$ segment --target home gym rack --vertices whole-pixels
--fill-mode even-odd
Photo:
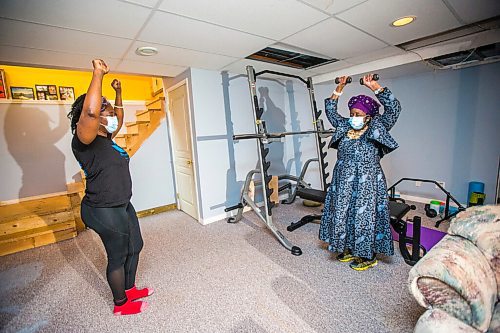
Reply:
[[[303,79],[302,77],[290,74],[267,70],[256,73],[252,66],[246,67],[255,124],[255,133],[248,134],[234,135],[232,140],[256,139],[259,162],[259,169],[253,170],[248,173],[239,203],[234,206],[226,208],[226,212],[238,209],[238,214],[228,219],[229,224],[241,220],[244,207],[248,205],[267,226],[282,245],[294,255],[301,255],[302,251],[298,246],[294,246],[276,227],[273,222],[272,209],[275,204],[270,200],[274,190],[269,186],[272,176],[268,174],[271,162],[266,159],[270,149],[266,146],[287,136],[294,135],[314,134],[318,158],[306,161],[300,177],[289,175],[281,175],[277,179],[287,179],[297,182],[286,202],[290,204],[294,200],[298,189],[307,190],[310,186],[302,180],[308,165],[312,162],[318,161],[321,184],[321,191],[325,191],[327,187],[327,179],[329,175],[326,171],[328,164],[325,160],[327,153],[324,149],[326,145],[324,139],[332,135],[333,130],[325,130],[323,122],[320,118],[322,111],[317,109],[314,93],[312,78]],[[265,121],[261,119],[264,111],[259,105],[256,86],[256,77],[265,74],[269,74],[297,79],[304,83],[308,90],[313,120],[314,130],[276,133],[267,133]],[[264,208],[260,209],[247,193],[252,179],[255,174],[260,174],[261,181],[257,183],[262,189]],[[280,190],[290,189],[291,184],[281,186]]]

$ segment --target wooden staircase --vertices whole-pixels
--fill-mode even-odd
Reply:
[[[115,142],[126,151],[131,157],[135,154],[142,144],[159,126],[162,119],[166,117],[165,106],[165,97],[160,97],[147,104],[147,110],[141,111],[137,111],[136,116],[136,120],[133,122],[129,122],[125,124],[126,129],[126,133],[117,135],[114,139]]]
[[[0,256],[6,255],[72,238],[85,228],[80,216],[80,206],[85,190],[85,180],[82,174],[83,181],[67,184],[67,191],[63,192],[5,202],[0,202]],[[147,104],[147,110],[136,112],[136,121],[126,124],[126,134],[118,135],[113,140],[131,156],[135,154],[142,144],[160,125],[161,121],[166,115],[164,97],[159,97]]]

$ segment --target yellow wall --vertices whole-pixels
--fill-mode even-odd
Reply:
[[[10,96],[10,86],[29,87],[35,89],[35,85],[50,85],[74,87],[75,93],[75,98],[86,92],[92,76],[92,72],[49,69],[26,67],[0,65],[0,69],[4,69],[8,95]],[[144,76],[137,76],[118,74],[114,74],[111,72],[104,77],[103,86],[103,95],[110,99],[115,99],[115,93],[111,86],[112,79],[120,79],[122,86],[122,98],[125,100],[148,100],[152,98],[152,78]]]

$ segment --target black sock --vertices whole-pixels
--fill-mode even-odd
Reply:
[[[125,304],[126,303],[128,299],[125,297],[124,299],[120,300],[114,300],[114,304],[117,306],[121,306]]]

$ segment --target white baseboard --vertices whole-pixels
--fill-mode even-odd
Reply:
[[[225,213],[218,215],[204,219],[201,219],[201,217],[199,222],[203,225],[207,225],[211,223],[226,219],[226,218],[230,217],[230,214],[228,213]]]
[[[400,194],[400,197],[405,200],[421,203],[427,204],[431,202],[430,201],[434,200],[438,200],[434,198],[428,198],[416,196],[413,196],[404,194]],[[450,206],[452,206],[457,207],[455,203],[454,202],[450,200]],[[467,205],[463,203],[460,204],[465,207],[467,206]],[[441,201],[443,200],[439,200],[440,202]]]
[[[413,196],[409,195],[401,194],[400,197],[405,200],[421,203],[428,204],[426,203],[430,203],[431,200],[435,200],[434,199],[422,197],[417,196]]]

